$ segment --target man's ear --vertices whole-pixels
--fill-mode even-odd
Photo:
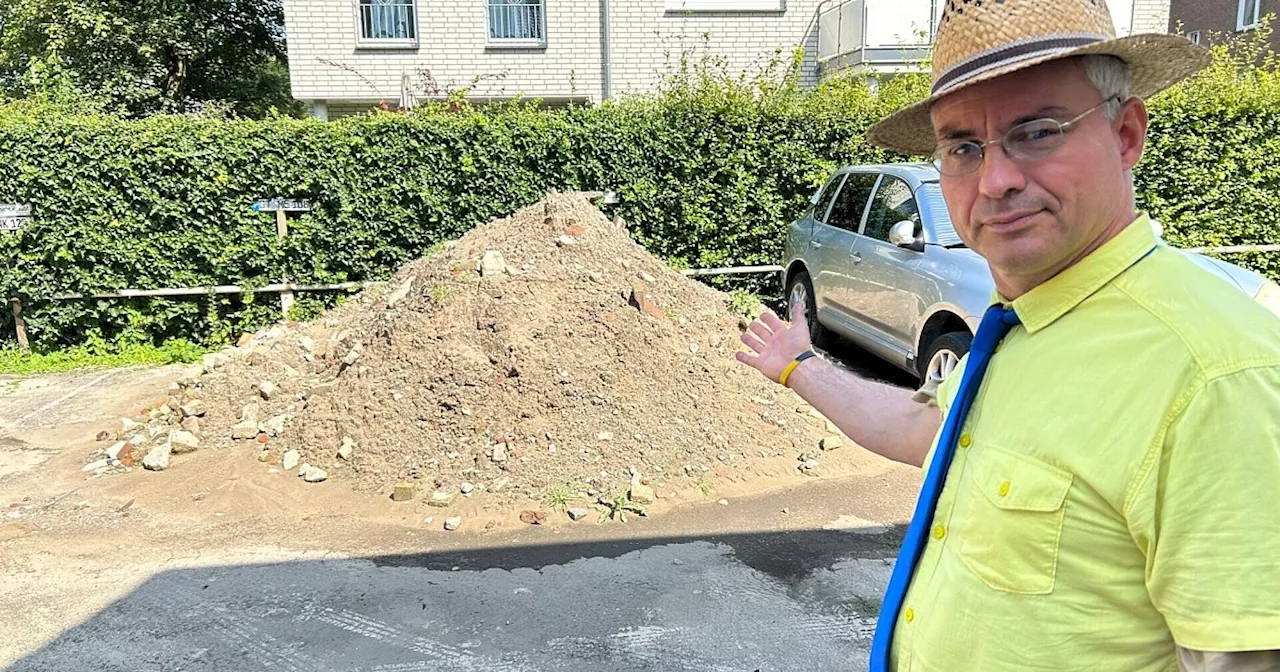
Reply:
[[[1126,169],[1132,170],[1137,164],[1141,158],[1145,144],[1145,139],[1149,121],[1144,102],[1139,98],[1133,97],[1123,103],[1121,107],[1120,115],[1113,123],[1117,133],[1121,158]]]

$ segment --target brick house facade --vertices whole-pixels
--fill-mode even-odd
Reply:
[[[1169,31],[1175,31],[1179,29],[1194,40],[1198,38],[1201,44],[1212,44],[1214,34],[1233,36],[1251,29],[1256,23],[1257,18],[1269,15],[1280,15],[1280,0],[1171,0]],[[1273,31],[1270,38],[1273,49],[1280,50],[1280,34]]]

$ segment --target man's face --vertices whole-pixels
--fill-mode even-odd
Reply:
[[[964,242],[988,260],[1002,294],[1021,293],[1060,272],[1123,228],[1132,220],[1132,196],[1127,174],[1140,157],[1146,125],[1145,110],[1137,99],[1125,103],[1119,120],[1108,120],[1104,108],[1090,113],[1074,124],[1058,147],[1048,155],[1034,160],[1010,159],[998,142],[1011,127],[1030,120],[1052,118],[1064,123],[1103,101],[1077,61],[1065,60],[1041,65],[969,87],[939,100],[931,110],[940,145],[959,140],[998,140],[985,148],[985,159],[975,172],[960,176],[942,176],[941,185],[955,228]]]

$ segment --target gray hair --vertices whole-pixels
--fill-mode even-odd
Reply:
[[[1107,55],[1087,55],[1079,57],[1079,61],[1087,77],[1104,100],[1109,101],[1102,110],[1109,121],[1118,118],[1122,103],[1131,97],[1130,88],[1131,77],[1128,63],[1116,57]]]

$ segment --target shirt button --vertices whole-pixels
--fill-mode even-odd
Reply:
[[[945,536],[946,532],[944,525],[939,524],[934,527],[933,532],[933,536],[937,539],[941,540]]]
[[[909,608],[905,611],[904,615],[905,621],[909,623],[913,622],[915,614],[913,609]]]
[[[999,496],[1003,497],[1007,496],[1010,490],[1010,482],[1005,480],[999,487]]]
[[[970,446],[972,442],[971,436],[968,434],[962,434],[959,440],[959,444],[962,448],[966,448]]]

